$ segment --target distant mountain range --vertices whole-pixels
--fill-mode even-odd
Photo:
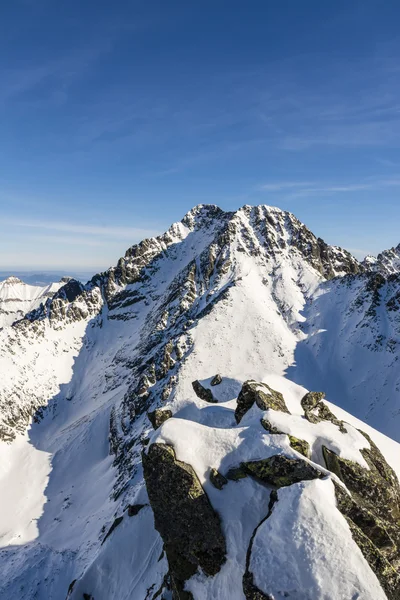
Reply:
[[[93,272],[77,272],[47,271],[43,272],[23,271],[14,270],[12,271],[0,271],[0,281],[8,278],[9,277],[16,277],[27,284],[35,286],[44,286],[59,281],[65,277],[71,277],[80,281],[85,282],[89,280],[93,276]]]

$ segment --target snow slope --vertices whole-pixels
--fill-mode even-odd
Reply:
[[[141,463],[143,443],[152,431],[146,412],[162,404],[170,408],[176,418],[164,423],[163,436],[178,421],[173,440],[175,447],[190,449],[199,431],[227,435],[224,451],[230,443],[241,448],[241,428],[234,423],[234,408],[242,382],[251,377],[283,392],[297,428],[301,417],[300,398],[305,388],[327,390],[329,400],[399,440],[400,401],[395,366],[399,323],[396,310],[386,309],[399,290],[395,280],[373,287],[371,275],[347,252],[325,244],[289,213],[270,207],[247,207],[229,214],[213,206],[198,206],[163,235],[130,248],[115,268],[94,277],[86,286],[68,283],[27,319],[0,332],[0,439],[0,490],[7,490],[5,506],[0,515],[1,599],[64,600],[71,582],[77,578],[71,597],[77,599],[90,592],[96,600],[152,599],[160,588],[167,571],[165,555],[159,562],[163,543],[153,524],[151,509],[147,506],[129,518],[126,509],[129,504],[148,504]],[[336,564],[346,575],[329,598],[346,597],[350,589],[361,598],[386,597],[339,517],[335,527],[325,524],[333,500],[328,481],[322,480],[288,496],[286,501],[308,522],[304,507],[308,496],[319,496],[321,535],[334,536],[336,525],[354,562]],[[224,578],[224,585],[242,578],[249,539],[265,513],[265,489],[250,478],[236,484],[252,517],[241,520],[242,505],[234,503],[224,522],[225,531],[235,537],[233,523],[242,522]],[[214,389],[219,401],[216,405],[203,402],[193,394],[192,380],[207,380],[218,371],[224,377],[224,385]],[[397,443],[363,424],[392,466],[400,473]],[[217,577],[206,584],[201,578],[190,583],[196,600],[223,588]],[[206,446],[213,438],[200,436],[199,456],[205,463],[195,468],[201,481],[212,463]],[[230,598],[244,598],[242,588],[232,584]],[[338,417],[358,425],[357,419],[335,408]],[[121,524],[105,539],[116,517],[124,516]],[[216,493],[204,484],[214,505]],[[355,445],[347,449],[362,461]],[[256,425],[248,423],[249,437],[253,436]],[[385,335],[385,344],[375,348],[381,335]],[[292,452],[281,439],[279,448]],[[253,449],[265,452],[265,442]],[[255,547],[264,547],[261,537]]]
[[[15,321],[24,317],[29,312],[34,309],[39,307],[41,303],[52,297],[65,283],[63,280],[57,283],[52,283],[45,286],[29,285],[23,282],[16,277],[11,276],[0,282],[0,329],[10,325]]]

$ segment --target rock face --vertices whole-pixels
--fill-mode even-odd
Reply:
[[[173,448],[163,444],[154,444],[149,447],[148,453],[143,453],[143,464],[145,480],[150,501],[154,514],[156,528],[162,537],[168,560],[176,600],[186,599],[192,596],[183,590],[185,581],[194,575],[199,568],[208,576],[216,575],[226,560],[226,546],[219,517],[212,507],[192,467],[177,460]]]
[[[342,433],[346,433],[346,429],[342,421],[341,421],[332,413],[327,405],[322,400],[326,395],[322,392],[308,392],[303,398],[301,402],[302,407],[304,410],[306,419],[310,422],[315,424],[324,420],[329,421],[338,426]]]
[[[255,538],[259,547],[265,543],[277,543],[273,536],[269,542],[260,538],[263,525],[271,516],[280,496],[279,490],[295,490],[293,497],[302,498],[302,489],[312,500],[314,495],[306,486],[319,481],[326,486],[330,471],[344,483],[343,487],[333,478],[331,502],[334,511],[340,511],[350,528],[352,538],[378,580],[389,600],[399,600],[400,596],[400,487],[395,474],[377,447],[365,433],[354,430],[352,435],[364,436],[366,446],[360,450],[360,456],[367,462],[369,469],[338,455],[322,443],[322,438],[316,445],[322,447],[325,465],[311,461],[311,444],[306,440],[284,432],[268,420],[278,418],[276,413],[281,413],[280,422],[293,430],[293,423],[299,423],[298,418],[290,416],[284,396],[264,383],[249,380],[244,383],[237,400],[236,419],[239,423],[244,414],[255,404],[263,411],[268,411],[258,423],[265,435],[271,436],[271,444],[286,438],[288,446],[297,456],[286,455],[287,449],[262,458],[240,461],[226,471],[209,467],[209,481],[218,493],[227,494],[231,486],[242,486],[250,479],[271,489],[268,513],[255,528],[249,544],[242,584],[246,600],[271,600],[277,596],[269,593],[267,580],[262,590],[258,585],[254,570],[263,560],[262,556],[253,559]],[[220,518],[213,508],[191,464],[177,461],[173,447],[154,442],[143,456],[144,475],[157,529],[162,536],[169,564],[171,583],[174,598],[183,600],[194,598],[184,586],[199,570],[210,577],[216,577],[226,560],[226,544]],[[309,392],[301,399],[301,406],[309,423],[304,431],[309,432],[315,428],[315,436],[324,435],[323,421],[329,421],[337,428],[336,443],[340,445],[348,432],[323,401],[323,392]],[[302,508],[300,513],[323,514],[324,504]],[[282,596],[299,597],[300,589],[286,588],[283,582]],[[175,418],[175,427],[166,431],[180,431],[178,425],[185,428],[184,421]],[[217,439],[221,430],[215,429],[213,434]],[[210,432],[208,427],[205,440],[209,440]],[[290,493],[281,497],[286,498],[292,498]],[[217,443],[224,448],[226,442]],[[321,493],[316,486],[315,494]]]
[[[370,443],[370,449],[360,450],[369,466],[368,470],[353,462],[342,458],[329,449],[322,447],[327,468],[340,478],[350,492],[351,496],[345,493],[339,486],[335,487],[336,495],[339,509],[347,518],[354,538],[371,567],[376,574],[388,598],[394,600],[400,598],[400,487],[396,475],[388,464],[380,451],[367,434],[361,432]]]
[[[220,490],[228,483],[228,480],[220,473],[215,468],[211,468],[210,471],[210,480],[211,482],[214,486],[215,487]]]
[[[239,423],[248,410],[252,407],[254,403],[262,410],[264,411],[269,408],[290,414],[287,408],[282,394],[272,389],[266,384],[249,380],[244,383],[241,391],[238,397],[235,415],[236,422]]]
[[[197,380],[196,380],[191,383],[193,384],[192,385],[193,389],[198,397],[203,400],[212,403],[216,403],[217,401],[214,397],[211,390],[205,387]]]
[[[157,409],[153,411],[148,413],[148,417],[154,429],[158,429],[165,421],[172,417],[172,411],[168,410]]]
[[[247,473],[261,481],[277,488],[288,486],[303,481],[320,478],[324,475],[309,463],[303,460],[291,459],[281,455],[276,455],[265,459],[243,463],[242,466]]]

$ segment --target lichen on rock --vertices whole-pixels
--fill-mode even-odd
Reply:
[[[155,430],[159,428],[165,421],[172,417],[172,413],[170,410],[156,409],[154,411],[146,413],[152,425]]]
[[[308,442],[304,440],[291,435],[289,435],[289,442],[291,447],[298,452],[307,458],[310,458],[311,455],[310,446]]]
[[[209,577],[217,574],[226,560],[226,546],[219,515],[213,508],[194,470],[191,466],[176,459],[174,449],[170,446],[155,443],[150,446],[147,453],[143,452],[143,467],[147,490],[154,514],[155,526],[163,539],[168,560],[175,599],[182,600],[190,597],[184,589],[185,582],[195,574],[199,568]]]
[[[227,478],[222,475],[217,469],[211,467],[210,472],[210,480],[214,487],[220,490],[225,486],[228,482]]]
[[[274,455],[274,456],[256,461],[242,463],[242,468],[250,475],[263,482],[278,488],[288,486],[301,481],[320,478],[325,475],[310,463],[304,460],[288,458],[283,455]]]
[[[322,402],[325,397],[325,393],[321,392],[309,392],[301,399],[301,404],[305,414],[305,418],[310,422],[316,424],[322,421],[329,421],[336,425],[342,433],[347,433],[344,423],[335,416],[329,408],[326,403]]]
[[[323,446],[323,454],[327,468],[334,473],[345,484],[351,495],[347,494],[337,483],[335,487],[337,506],[348,522],[354,539],[374,572],[378,578],[389,600],[398,600],[400,596],[400,576],[399,572],[400,562],[400,487],[396,476],[377,447],[365,432],[361,432],[370,443],[370,448],[361,449],[361,453],[369,466],[369,470],[352,461],[342,458],[327,448]]]
[[[237,406],[235,412],[235,418],[237,423],[239,423],[243,417],[254,404],[255,403],[262,410],[272,409],[290,414],[285,402],[283,395],[279,392],[270,388],[267,384],[258,382],[251,380],[247,380],[243,385],[237,400]]]

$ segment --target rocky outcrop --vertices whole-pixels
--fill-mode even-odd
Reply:
[[[152,509],[154,513],[155,525],[163,539],[174,590],[174,600],[185,600],[191,596],[184,590],[185,582],[200,569],[208,576],[213,576],[220,570],[226,559],[226,546],[219,516],[212,507],[201,485],[195,472],[191,466],[177,460],[173,448],[163,444],[151,444],[147,453],[143,453],[143,466],[146,485]]]
[[[248,380],[243,385],[237,400],[237,407],[235,411],[235,418],[237,423],[239,423],[243,417],[254,404],[256,404],[260,410],[264,411],[270,408],[274,410],[281,411],[290,414],[282,394],[274,390],[264,383],[260,383],[252,380]]]
[[[192,382],[192,385],[193,389],[198,397],[203,400],[211,403],[215,403],[218,401],[214,398],[213,394],[211,390],[205,387],[197,380],[196,380]]]
[[[324,392],[309,392],[301,399],[301,404],[305,414],[306,419],[310,422],[316,424],[323,420],[331,422],[338,427],[343,434],[347,432],[343,422],[336,418],[336,417],[330,410],[326,403],[322,401],[325,396]]]
[[[220,384],[222,383],[222,378],[220,374],[216,374],[212,379],[210,383],[212,387]]]
[[[310,446],[308,442],[304,440],[291,435],[289,435],[289,442],[291,447],[299,453],[306,457],[306,458],[310,458],[311,457],[311,453]]]
[[[398,600],[400,596],[400,492],[399,483],[395,474],[377,447],[365,432],[361,432],[369,440],[370,448],[361,449],[361,452],[370,469],[366,469],[354,462],[345,459],[323,446],[323,452],[327,468],[340,478],[346,486],[351,495],[347,494],[339,485],[335,486],[338,507],[349,523],[353,537],[373,570],[377,576],[389,600]]]
[[[165,421],[172,417],[172,412],[169,410],[155,409],[155,410],[147,413],[150,421],[152,425],[155,430],[159,428]]]
[[[258,480],[278,488],[288,486],[303,481],[315,479],[323,477],[323,473],[313,466],[312,464],[300,459],[294,459],[288,458],[282,455],[276,455],[260,460],[243,463],[241,465],[245,472],[254,477]]]
[[[222,475],[217,469],[211,467],[210,472],[210,480],[214,487],[220,490],[225,486],[228,482],[227,478]]]
[[[397,247],[393,247],[380,253],[376,258],[372,256],[367,256],[362,263],[364,268],[369,271],[379,272],[386,277],[400,273],[400,243]]]

